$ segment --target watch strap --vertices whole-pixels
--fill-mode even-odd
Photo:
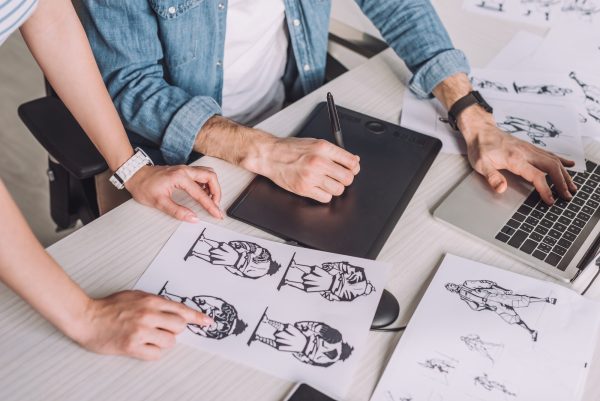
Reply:
[[[109,179],[109,180],[116,188],[121,189],[125,188],[125,183],[143,167],[147,165],[153,165],[153,163],[149,156],[140,148],[136,148],[134,155],[125,162]]]
[[[448,123],[454,130],[458,130],[457,120],[460,113],[469,107],[476,104],[482,107],[486,112],[493,113],[493,108],[489,105],[478,91],[472,91],[461,98],[454,103],[450,109],[448,113]]]

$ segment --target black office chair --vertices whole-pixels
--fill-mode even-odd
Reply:
[[[100,216],[100,209],[98,204],[95,177],[108,169],[107,164],[85,133],[46,81],[46,96],[23,104],[17,109],[21,119],[33,135],[49,154],[47,173],[50,187],[50,211],[58,231],[73,227],[80,220],[85,225]],[[386,44],[380,40],[342,23],[332,21],[329,40],[363,56],[369,58],[387,48]],[[330,81],[349,70],[339,61],[328,53],[327,57],[326,80]]]

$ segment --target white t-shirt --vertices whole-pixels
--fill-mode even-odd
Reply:
[[[243,124],[253,125],[281,109],[285,98],[284,88],[282,80],[287,60],[288,39],[285,24],[285,9],[283,0],[230,0],[227,12],[224,57],[223,63],[224,77],[222,96],[222,115]]]

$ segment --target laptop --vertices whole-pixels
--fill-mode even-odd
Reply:
[[[532,186],[519,177],[507,172],[508,188],[504,194],[496,194],[488,185],[484,177],[474,171],[467,176],[447,197],[433,213],[436,218],[486,242],[527,264],[553,277],[566,282],[574,281],[592,258],[596,256],[599,245],[600,191],[600,165],[587,159],[585,172],[569,172],[579,189],[571,201],[566,201],[558,197],[553,185],[551,187],[557,200],[553,206],[546,205]]]

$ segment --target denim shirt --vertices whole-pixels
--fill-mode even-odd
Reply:
[[[224,45],[226,26],[227,0],[80,0],[80,14],[105,83],[127,130],[141,136],[159,148],[163,158],[168,164],[178,164],[187,162],[199,131],[209,118],[221,112]],[[469,72],[469,65],[463,53],[453,48],[451,41],[429,0],[357,0],[358,5],[379,30],[386,41],[404,61],[413,74],[409,87],[419,96],[427,98],[438,83],[457,72]],[[289,100],[298,98],[318,88],[324,81],[331,0],[284,0],[287,26],[290,34],[289,56],[284,81]]]

